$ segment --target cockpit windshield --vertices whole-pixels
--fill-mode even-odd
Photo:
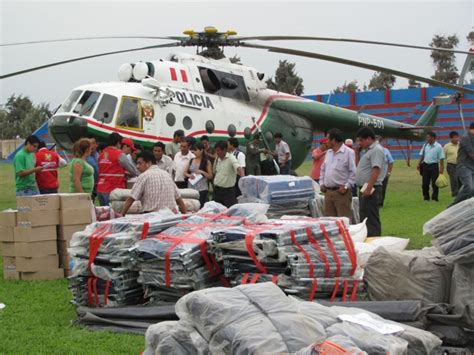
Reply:
[[[98,121],[105,123],[110,123],[113,119],[115,111],[117,104],[117,97],[107,94],[103,94],[103,95],[94,114],[94,118]]]
[[[77,101],[82,92],[83,91],[78,90],[74,90],[60,107],[57,112],[57,113],[64,112],[69,112],[71,111],[73,106]]]
[[[100,93],[92,91],[85,91],[81,98],[74,108],[73,112],[81,116],[91,116],[92,113],[100,95]]]

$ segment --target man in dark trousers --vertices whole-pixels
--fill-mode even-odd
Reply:
[[[235,187],[237,174],[241,177],[245,176],[243,170],[234,155],[228,152],[228,143],[222,139],[215,144],[215,150],[217,157],[214,163],[213,169],[214,175],[214,201],[222,204],[228,208],[237,203]]]
[[[431,199],[437,202],[438,200],[439,189],[436,185],[436,181],[439,175],[444,173],[444,163],[445,155],[442,147],[436,140],[436,133],[432,132],[428,132],[426,138],[426,142],[419,153],[420,157],[417,167],[418,170],[422,176],[422,188],[424,200],[429,202],[430,198],[429,189],[430,181],[432,186],[432,192]]]
[[[361,220],[367,218],[367,222],[368,236],[381,236],[381,225],[379,213],[381,195],[382,193],[382,184],[384,177],[382,173],[386,168],[386,162],[384,152],[382,147],[375,139],[375,134],[372,128],[364,127],[357,132],[357,139],[359,148],[356,151],[357,159],[359,162],[357,166],[355,179],[356,184],[359,188],[359,211]]]

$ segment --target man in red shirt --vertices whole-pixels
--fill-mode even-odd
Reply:
[[[38,147],[38,151],[35,153],[36,167],[40,167],[44,168],[36,173],[36,181],[41,195],[42,194],[53,194],[58,192],[59,185],[58,178],[58,173],[57,168],[67,165],[67,162],[63,159],[54,151],[48,149],[45,142],[41,141]]]
[[[109,145],[100,153],[98,162],[99,168],[99,179],[97,185],[97,192],[101,206],[105,206],[109,205],[109,198],[110,192],[117,188],[126,188],[126,179],[125,174],[126,170],[132,177],[138,176],[138,172],[136,168],[121,150],[122,146],[122,136],[115,132],[109,135]]]
[[[328,145],[328,138],[324,137],[319,141],[320,145],[319,147],[314,149],[312,152],[312,158],[313,164],[312,162],[311,178],[314,180],[319,183],[321,168],[322,164],[323,164],[326,152],[328,148],[327,143]]]

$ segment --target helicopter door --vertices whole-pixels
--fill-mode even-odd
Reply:
[[[141,105],[140,99],[134,97],[130,97],[124,96],[122,99],[116,123],[116,126],[124,129],[131,130],[143,131],[143,125]]]

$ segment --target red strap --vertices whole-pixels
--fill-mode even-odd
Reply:
[[[245,237],[245,242],[247,251],[249,255],[252,259],[258,270],[266,274],[268,273],[266,269],[260,262],[257,258],[255,253],[253,249],[253,241],[255,237],[255,232],[248,234]]]
[[[98,253],[100,247],[105,237],[110,234],[109,230],[111,225],[107,224],[102,224],[98,226],[98,227],[92,234],[88,239],[89,239],[89,258],[88,267],[92,274],[91,267],[91,266],[95,259]]]
[[[249,276],[249,273],[244,273],[241,281],[241,284],[246,284],[248,280]]]
[[[343,288],[342,297],[342,302],[346,302],[346,296],[348,288],[348,281],[349,280],[345,279],[343,284],[344,284]]]
[[[229,287],[231,286],[229,280],[222,275],[220,277],[221,284],[225,287]]]
[[[257,282],[261,275],[260,273],[255,273],[252,278],[250,282],[250,284],[255,284]]]
[[[111,282],[110,280],[107,280],[105,286],[104,297],[105,301],[104,301],[106,306],[108,302],[108,300],[109,290]]]
[[[92,288],[92,282],[94,277],[92,276],[91,275],[88,279],[87,283],[88,287],[88,301],[89,305],[93,305]]]
[[[328,234],[324,225],[322,224],[320,224],[320,228],[324,236],[328,246],[332,253],[333,254],[336,265],[336,272],[335,277],[339,277],[341,269],[340,261],[338,255]]]
[[[353,283],[353,286],[350,298],[350,302],[351,302],[355,301],[357,295],[358,283],[360,281],[355,280]]]
[[[309,298],[309,302],[312,302],[315,296],[317,288],[317,278],[313,279],[311,288]]]
[[[149,222],[145,222],[143,226],[142,232],[141,234],[141,238],[139,239],[143,240],[146,239],[147,236],[150,228],[150,226]]]
[[[312,234],[311,228],[307,226],[306,231],[308,239],[313,246],[318,252],[320,254],[321,258],[325,265],[326,272],[325,273],[325,277],[328,278],[330,273],[330,266],[327,258],[316,239],[313,239]]]
[[[351,270],[351,275],[355,275],[354,274],[356,270],[357,264],[354,247],[352,240],[342,220],[337,220],[336,222],[339,228],[340,234],[342,235],[346,249],[348,252],[352,267]]]
[[[98,279],[95,277],[94,276],[93,283],[93,287],[95,299],[96,305],[99,306],[99,301],[98,294],[97,283]]]
[[[278,284],[278,275],[272,275],[272,281],[274,284]]]
[[[336,279],[335,282],[335,287],[334,287],[332,295],[330,299],[330,302],[334,302],[335,299],[337,295],[337,293],[339,289],[339,279]]]
[[[299,250],[302,253],[306,260],[309,265],[309,277],[312,278],[314,277],[314,265],[312,262],[311,258],[304,248],[297,242],[295,235],[295,231],[291,229],[290,233],[290,237],[292,242]]]
[[[178,243],[174,243],[169,247],[165,253],[165,278],[166,286],[169,287],[170,287],[170,278],[171,280],[170,271],[170,254],[179,243],[178,241]]]

